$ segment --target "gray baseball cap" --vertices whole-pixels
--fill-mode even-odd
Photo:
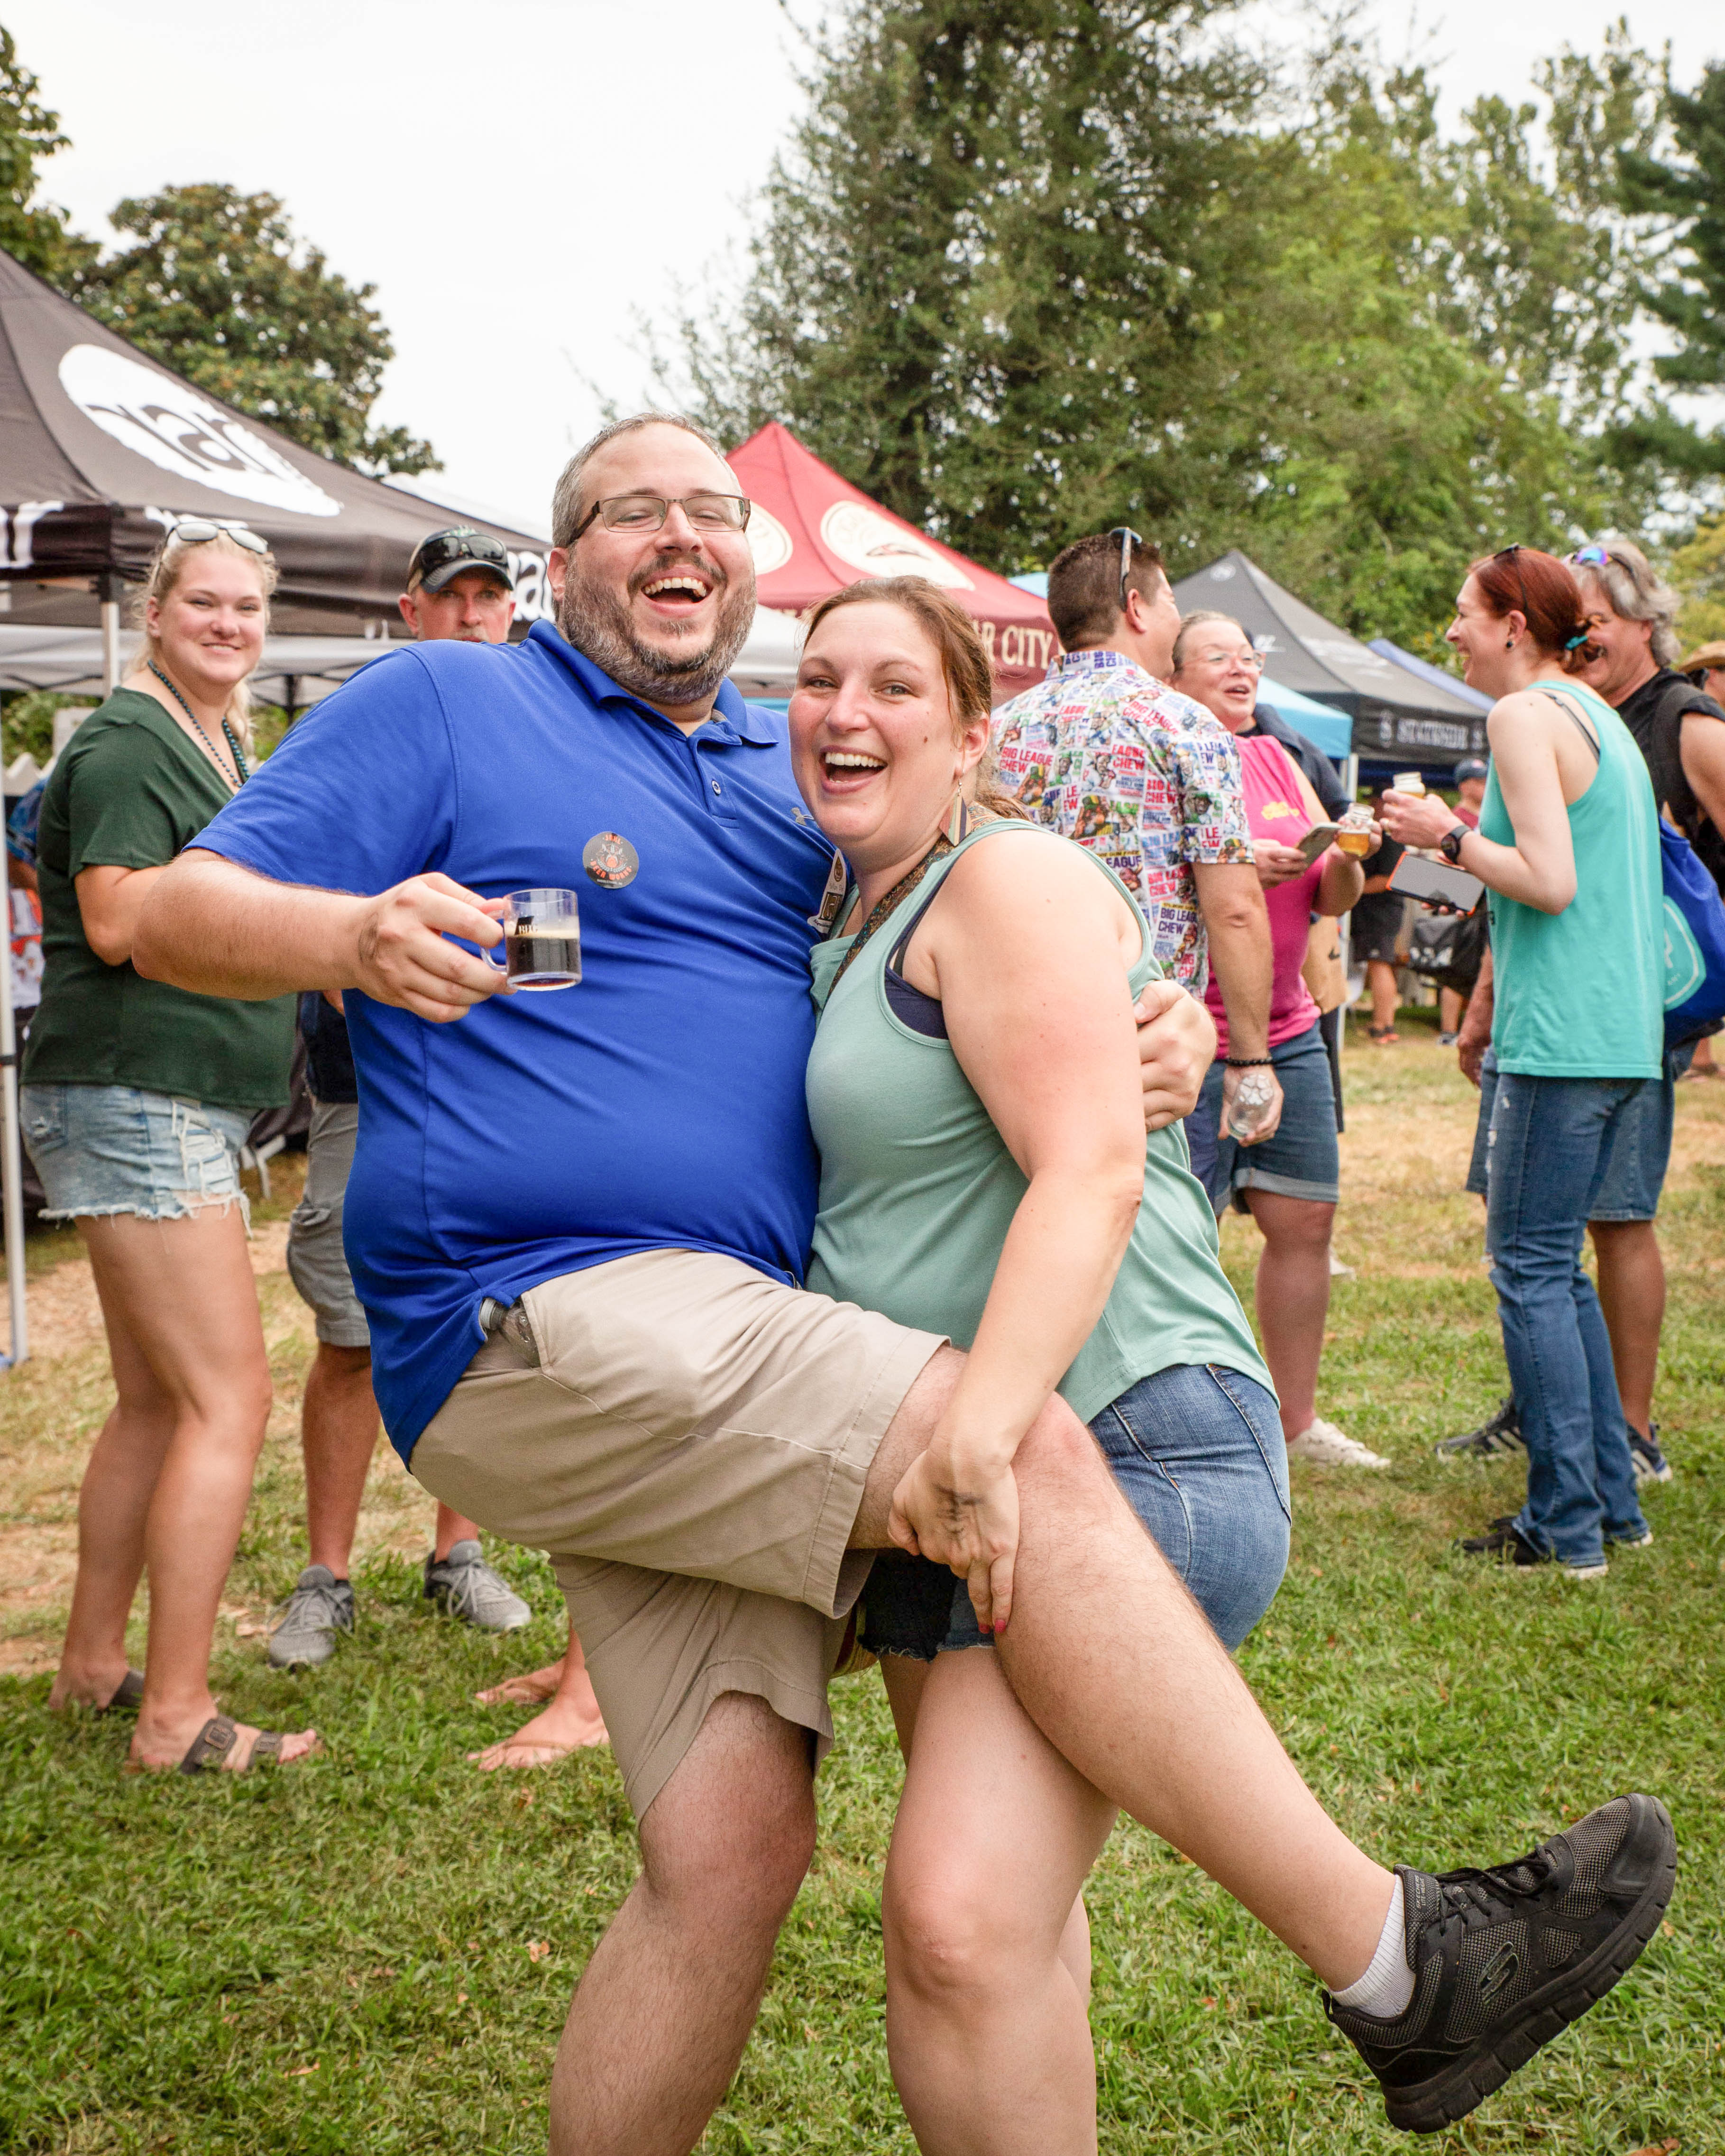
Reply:
[[[408,564],[408,585],[410,591],[416,583],[424,590],[435,594],[458,576],[469,570],[480,570],[496,578],[505,589],[513,592],[514,582],[507,550],[500,540],[469,526],[460,526],[431,533],[418,543]]]

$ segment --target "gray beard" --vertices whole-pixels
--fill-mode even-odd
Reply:
[[[609,586],[593,588],[572,576],[567,578],[557,613],[557,627],[567,641],[628,692],[655,706],[680,707],[709,700],[728,674],[746,641],[753,618],[755,598],[752,581],[723,585],[712,639],[705,646],[672,656],[641,644],[634,631],[627,606]]]

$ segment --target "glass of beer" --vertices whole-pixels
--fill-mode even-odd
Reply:
[[[501,923],[504,932],[502,964],[489,952],[482,954],[516,989],[548,992],[578,983],[582,978],[578,908],[576,893],[567,889],[542,888],[516,891],[506,896]]]
[[[1363,859],[1372,851],[1370,810],[1358,803],[1347,810],[1342,819],[1335,844],[1339,851],[1355,859]]]
[[[1395,773],[1394,780],[1394,789],[1404,794],[1414,797],[1423,797],[1426,791],[1422,774],[1419,770]]]

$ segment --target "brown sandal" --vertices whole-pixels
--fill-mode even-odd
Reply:
[[[177,1772],[192,1776],[213,1768],[221,1771],[238,1738],[238,1726],[232,1717],[218,1714],[206,1722],[182,1759]],[[262,1758],[278,1758],[284,1738],[280,1732],[260,1732],[254,1743],[246,1768],[236,1771],[248,1772]]]
[[[105,1704],[93,1710],[95,1713],[103,1714],[116,1712],[136,1712],[141,1704],[145,1683],[143,1673],[133,1669],[129,1669]]]

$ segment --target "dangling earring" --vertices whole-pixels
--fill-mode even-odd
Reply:
[[[956,847],[966,835],[968,825],[968,812],[961,786],[955,793],[944,834],[950,846]]]

